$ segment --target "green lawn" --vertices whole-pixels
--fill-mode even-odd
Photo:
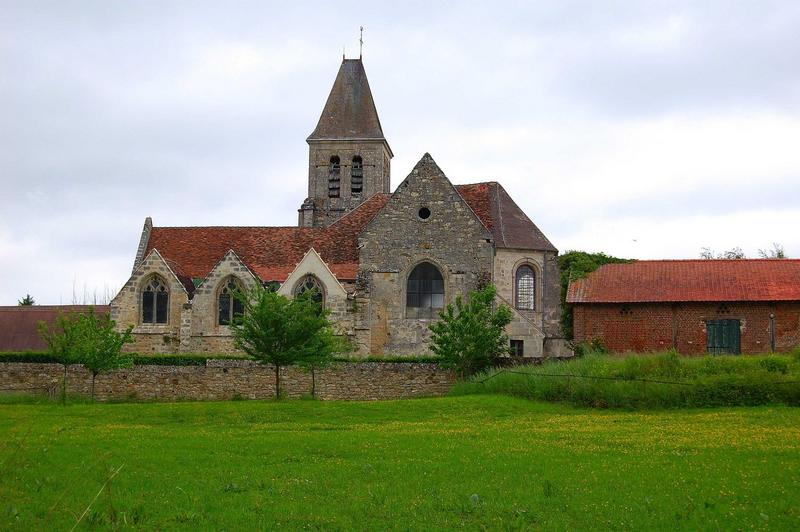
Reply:
[[[797,529],[800,525],[800,408],[763,407],[637,412],[589,410],[498,396],[467,396],[433,399],[364,403],[298,401],[153,404],[44,405],[0,404],[0,529],[70,529],[113,471],[123,467],[98,496],[80,527],[168,529],[311,528],[432,529],[446,527],[506,529],[678,529]]]

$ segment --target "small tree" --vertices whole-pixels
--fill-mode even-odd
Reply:
[[[84,313],[59,314],[53,327],[49,327],[45,322],[39,322],[39,332],[48,345],[49,351],[63,366],[62,402],[66,402],[67,382],[67,365],[80,363],[92,373],[91,397],[94,401],[95,378],[99,374],[113,369],[131,366],[130,358],[122,355],[121,350],[124,344],[132,341],[131,334],[132,326],[122,333],[116,330],[114,321],[106,314],[97,316],[92,307]]]
[[[747,258],[742,248],[737,246],[729,250],[716,254],[714,252],[711,248],[707,247],[701,248],[700,257],[702,259],[710,260],[717,259],[738,260]]]
[[[66,404],[67,384],[67,366],[77,362],[82,348],[83,339],[78,324],[79,315],[75,313],[59,313],[52,327],[42,321],[38,322],[39,333],[48,346],[48,351],[63,367],[63,375],[61,387],[61,402]]]
[[[441,319],[429,326],[433,334],[432,341],[432,351],[443,358],[442,366],[454,369],[462,379],[494,365],[499,356],[509,352],[508,339],[504,332],[505,327],[511,322],[513,316],[511,310],[505,305],[495,306],[496,288],[490,284],[481,290],[470,292],[466,304],[460,295],[456,297],[455,304],[450,304],[439,314]]]
[[[352,345],[346,337],[336,334],[328,319],[330,311],[320,307],[318,303],[313,302],[313,294],[307,291],[297,297],[299,299],[304,298],[309,300],[318,307],[318,319],[312,326],[318,329],[314,342],[305,353],[304,357],[297,361],[299,366],[310,373],[312,380],[311,393],[312,397],[316,397],[316,372],[330,365],[333,361],[333,354],[338,353],[344,353],[352,350]]]
[[[759,257],[766,259],[785,259],[786,257],[785,251],[782,245],[778,243],[773,243],[772,249],[759,249]]]
[[[97,375],[115,369],[132,366],[132,361],[130,357],[122,353],[122,349],[125,344],[133,341],[131,335],[132,326],[121,333],[116,330],[115,323],[108,314],[97,316],[92,308],[87,313],[79,315],[78,322],[80,333],[83,337],[82,348],[77,359],[84,367],[92,373],[91,390],[91,398],[94,402],[95,382]]]
[[[35,301],[33,297],[29,294],[26,294],[26,296],[20,300],[18,300],[18,305],[21,306],[31,306],[35,305]]]
[[[280,367],[298,364],[318,368],[328,360],[336,348],[337,342],[333,341],[334,334],[326,312],[312,299],[311,294],[303,294],[291,300],[257,283],[249,290],[234,295],[243,302],[244,314],[235,319],[231,326],[235,345],[256,359],[273,365],[275,372],[275,387],[276,399],[281,398],[280,375]]]

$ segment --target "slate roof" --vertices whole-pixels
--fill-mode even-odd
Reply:
[[[624,264],[610,264],[602,266],[584,278],[571,282],[568,289],[567,302],[574,303],[690,302],[757,301],[800,301],[800,260],[780,259],[757,259],[753,260],[670,260],[640,261]]]
[[[553,245],[532,221],[525,214],[500,184],[496,182],[487,182],[475,184],[456,185],[457,190],[475,212],[484,224],[492,233],[495,244],[498,248],[531,249],[557,252]]]
[[[344,59],[342,63],[316,128],[307,140],[335,139],[385,139],[362,61],[358,59]]]
[[[49,325],[54,323],[59,313],[86,312],[91,306],[83,305],[58,305],[54,306],[38,305],[32,306],[0,306],[0,351],[39,351],[44,350],[48,347],[38,334],[38,322],[43,321]],[[94,307],[96,314],[106,314],[110,311],[108,305],[98,305]]]
[[[315,249],[340,281],[354,280],[358,270],[358,234],[389,200],[391,194],[376,194],[333,224],[324,228],[290,227],[153,227],[146,247],[145,256],[156,248],[191,294],[194,289],[191,279],[204,279],[223,256],[232,249],[261,281],[284,281],[311,247]],[[493,234],[497,247],[556,251],[550,242],[527,217],[497,182],[455,186],[457,190],[483,223]]]

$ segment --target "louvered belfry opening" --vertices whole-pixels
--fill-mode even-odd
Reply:
[[[352,161],[351,172],[351,194],[361,194],[363,189],[363,164],[361,156],[355,156]]]
[[[329,170],[328,191],[328,196],[332,198],[336,198],[340,197],[340,174],[341,172],[340,159],[337,155],[330,158]]]

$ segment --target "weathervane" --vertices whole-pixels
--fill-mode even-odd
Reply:
[[[360,60],[362,58],[363,50],[363,26],[360,26],[359,50],[359,56]]]

